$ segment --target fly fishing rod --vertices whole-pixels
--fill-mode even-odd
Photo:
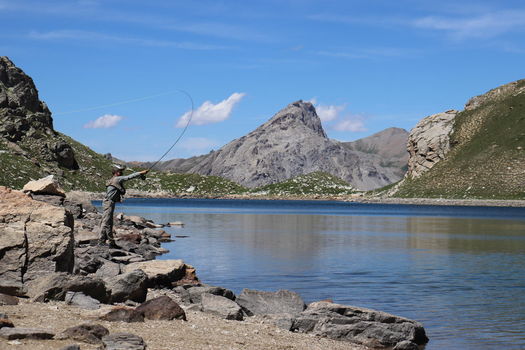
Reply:
[[[159,159],[155,162],[147,169],[148,171],[152,169],[168,154],[181,139],[190,125],[193,116],[194,110],[194,102],[190,94],[184,90],[178,89],[176,91],[180,92],[186,95],[189,99],[191,103],[191,111],[188,119],[184,128],[175,141]]]

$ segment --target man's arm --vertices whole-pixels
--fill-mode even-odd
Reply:
[[[117,177],[117,181],[122,182],[127,181],[131,179],[136,178],[149,172],[149,170],[144,170],[142,171],[133,173],[129,175],[125,176],[121,176]]]

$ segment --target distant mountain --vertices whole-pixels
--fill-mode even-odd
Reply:
[[[391,127],[367,137],[350,142],[344,142],[345,146],[352,150],[371,154],[375,154],[379,156],[383,159],[383,165],[390,165],[390,166],[398,169],[397,175],[401,178],[403,177],[407,169],[407,164],[409,155],[407,151],[407,142],[409,133],[404,129]]]
[[[320,171],[334,175],[350,183],[353,187],[363,190],[369,190],[384,186],[402,179],[406,166],[406,140],[407,134],[405,130],[392,128],[362,140],[348,143],[339,142],[328,138],[314,107],[310,102],[296,101],[281,110],[268,121],[250,133],[229,143],[218,150],[202,156],[185,159],[177,159],[161,163],[155,168],[176,172],[218,176],[223,177],[247,187],[253,188],[284,181],[297,176]],[[148,166],[152,163],[132,163],[136,165]],[[384,137],[386,145],[381,144]]]
[[[521,80],[495,88],[480,96],[475,97],[468,101],[463,111],[449,111],[427,117],[420,121],[410,133],[408,145],[410,154],[409,167],[406,179],[392,191],[394,196],[407,197],[481,198],[510,199],[525,199],[524,175],[525,171],[525,80]]]

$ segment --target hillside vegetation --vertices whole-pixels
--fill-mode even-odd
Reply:
[[[406,179],[394,196],[399,197],[421,197],[505,199],[525,199],[525,80],[521,80],[490,91],[469,101],[465,109],[457,115],[451,137],[451,149],[444,160],[436,164],[430,171],[415,179]]]

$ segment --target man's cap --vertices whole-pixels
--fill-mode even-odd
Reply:
[[[114,170],[118,170],[123,171],[126,169],[126,166],[121,164],[113,164],[113,166]]]

